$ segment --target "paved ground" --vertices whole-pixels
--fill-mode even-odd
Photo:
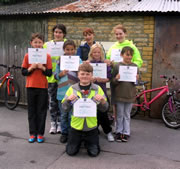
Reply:
[[[59,142],[59,135],[52,135],[48,134],[49,126],[49,115],[48,115],[45,135],[46,139],[45,143],[41,144],[36,143],[30,144],[27,141],[28,136],[27,109],[19,107],[12,111],[10,111],[0,104],[0,169],[180,169],[180,129],[175,130],[165,127],[161,120],[150,119],[146,117],[136,117],[136,119],[132,119],[131,128],[131,137],[128,143],[118,143],[116,142],[110,143],[106,140],[105,136],[101,131],[100,138],[100,143],[102,151],[98,157],[92,158],[87,155],[85,149],[82,149],[76,157],[69,157],[65,152],[65,145]]]

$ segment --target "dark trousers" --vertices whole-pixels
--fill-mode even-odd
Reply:
[[[98,110],[97,112],[98,126],[101,125],[102,128],[105,134],[107,134],[112,131],[112,129],[108,115],[109,107],[108,110],[106,112],[102,112]],[[108,97],[106,94],[107,100],[110,106],[110,102]]]
[[[57,88],[58,86],[56,82],[54,83],[48,83],[48,88],[49,104],[49,109],[51,118],[51,122],[60,122],[60,113],[58,105],[57,94]]]
[[[84,141],[85,148],[87,149],[88,155],[94,157],[98,155],[100,151],[99,143],[99,139],[98,132],[97,128],[90,131],[82,131],[76,130],[72,128],[71,128],[68,135],[68,142],[66,147],[66,151],[68,155],[72,156],[77,154],[78,153],[82,142]]]
[[[108,112],[107,111],[105,112],[97,111],[98,127],[100,124],[105,134],[107,134],[112,131],[112,130],[109,118],[108,117]]]
[[[30,135],[35,135],[39,134],[40,135],[44,135],[45,127],[46,117],[47,113],[48,97],[48,93],[47,89],[33,88],[27,88],[27,93],[28,109],[28,113],[29,131]]]

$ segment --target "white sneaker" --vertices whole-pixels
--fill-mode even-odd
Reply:
[[[56,132],[56,123],[55,122],[51,122],[51,125],[49,133],[51,134],[55,134]]]
[[[60,134],[61,132],[61,126],[60,122],[57,122],[57,131],[56,132]]]
[[[107,138],[109,142],[113,142],[115,140],[111,132],[110,131],[107,135]]]

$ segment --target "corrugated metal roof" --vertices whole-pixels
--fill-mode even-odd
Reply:
[[[44,13],[71,13],[84,12],[82,13],[91,12],[159,12],[163,13],[170,12],[180,12],[180,0],[79,0],[79,1],[49,10]]]
[[[43,14],[43,12],[51,9],[54,8],[65,5],[66,4],[71,3],[77,0],[37,0],[35,1],[19,2],[19,3],[7,5],[4,5],[0,3],[0,15],[17,15],[21,14],[25,15],[34,14]]]

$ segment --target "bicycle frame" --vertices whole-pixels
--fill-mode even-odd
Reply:
[[[144,101],[140,104],[134,104],[134,106],[140,107],[142,111],[146,111],[144,110],[149,109],[149,106],[156,100],[164,94],[167,93],[169,94],[169,88],[167,84],[166,86],[164,86],[157,88],[145,90],[141,92],[137,97],[136,95],[136,99],[141,97],[143,94],[144,98]],[[154,98],[152,98],[148,103],[147,99],[146,94],[149,93],[156,91],[159,91],[160,90],[160,92],[158,92]]]
[[[2,83],[0,83],[0,88],[4,85],[5,81],[7,81],[8,79],[7,85],[8,91],[8,95],[10,95],[10,87],[9,89],[10,84],[10,81],[11,77],[10,79],[11,76],[10,72],[7,72],[5,75],[0,78],[1,81],[2,79]],[[12,86],[12,89],[14,93],[14,86]]]
[[[7,72],[3,75],[0,77],[0,87],[1,89],[3,85],[5,85],[4,88],[5,88],[4,93],[4,101],[5,105],[8,109],[12,110],[16,108],[19,102],[20,98],[20,90],[19,86],[17,82],[10,70],[13,69],[21,69],[21,67],[13,65],[6,65],[0,64],[0,67],[3,67],[7,69]]]

